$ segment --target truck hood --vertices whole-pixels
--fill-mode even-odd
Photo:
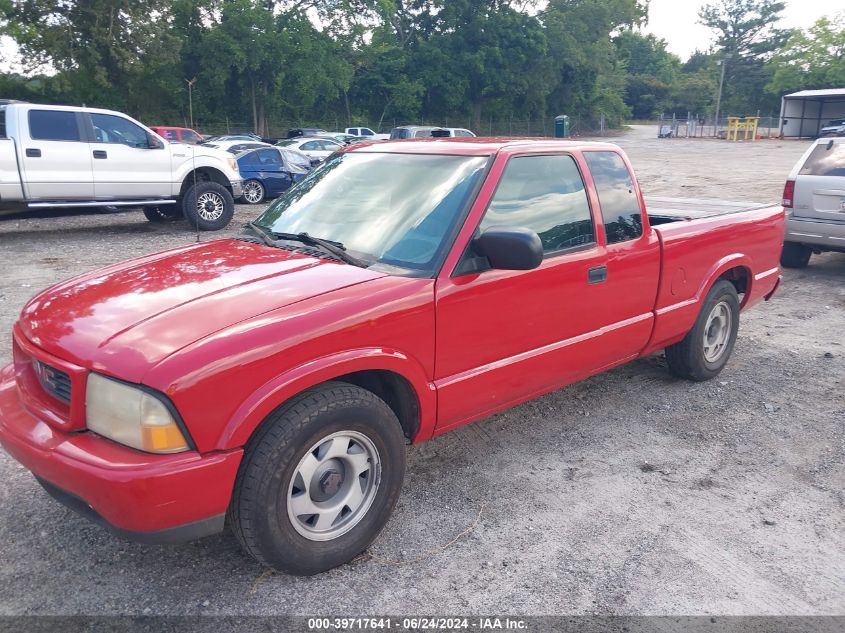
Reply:
[[[181,348],[238,322],[300,301],[384,276],[377,272],[252,243],[229,239],[188,246],[126,262],[63,282],[37,295],[23,309],[19,323],[22,334],[38,347],[69,362],[133,382],[140,382],[148,369]]]
[[[173,147],[174,156],[178,157],[197,158],[206,157],[221,161],[225,164],[230,159],[234,158],[234,155],[224,150],[201,145],[183,144],[175,144]]]

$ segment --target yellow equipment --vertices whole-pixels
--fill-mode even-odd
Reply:
[[[742,131],[742,140],[756,140],[759,117],[753,116],[751,117],[728,117],[728,125],[727,129],[726,140],[731,141],[735,141],[740,140],[739,135]]]

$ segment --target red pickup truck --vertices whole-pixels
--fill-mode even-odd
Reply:
[[[649,215],[624,152],[610,144],[536,140],[428,139],[356,146],[333,156],[282,196],[236,238],[185,246],[81,275],[38,294],[24,308],[14,328],[13,363],[0,372],[0,440],[9,453],[32,471],[50,494],[120,534],[151,542],[189,539],[222,530],[226,519],[244,548],[265,565],[295,574],[312,574],[346,562],[365,549],[383,528],[400,494],[405,468],[405,442],[417,443],[620,364],[665,349],[670,370],[691,380],[709,380],[723,368],[734,346],[741,311],[771,296],[777,288],[785,219],[782,207],[684,209],[682,204]]]

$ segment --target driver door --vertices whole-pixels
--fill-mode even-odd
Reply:
[[[116,115],[96,113],[89,113],[91,141],[89,145],[93,166],[94,192],[96,199],[143,199],[167,197],[171,194],[172,182],[171,156],[168,146],[161,140],[159,147],[151,147],[150,137],[145,129],[128,119]]]
[[[437,324],[435,381],[438,393],[438,433],[579,379],[624,359],[628,354],[624,340],[632,334],[628,328],[615,327],[617,297],[607,289],[608,254],[596,223],[598,210],[591,203],[582,175],[583,165],[573,155],[562,153],[542,155],[519,155],[510,157],[477,230],[482,231],[493,226],[524,227],[538,233],[544,248],[544,261],[534,270],[487,270],[462,273],[461,262],[449,276],[437,279]],[[641,332],[650,331],[651,322],[639,318],[629,325]],[[464,257],[472,257],[471,245]]]

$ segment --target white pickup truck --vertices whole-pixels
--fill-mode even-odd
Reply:
[[[169,142],[135,120],[118,112],[91,108],[12,103],[0,106],[0,210],[111,206],[141,207],[149,221],[162,221],[168,218],[181,217],[198,230],[221,230],[232,220],[235,199],[241,196],[241,179],[235,159],[225,152],[210,148]]]

